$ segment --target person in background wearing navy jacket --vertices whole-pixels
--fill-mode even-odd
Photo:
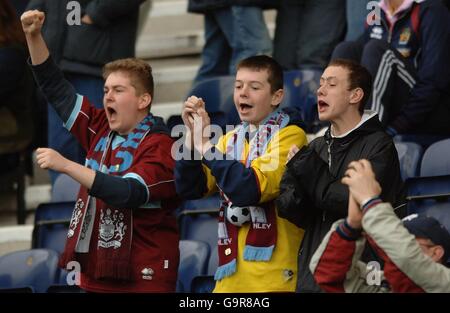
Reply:
[[[441,135],[450,135],[450,126],[448,122],[450,114],[450,14],[440,0],[381,0],[379,3],[380,13],[367,28],[363,37],[358,42],[343,42],[335,48],[332,58],[345,58],[360,61],[362,65],[369,69],[374,78],[374,85],[371,101],[368,102],[368,107],[378,112],[380,118],[388,133],[392,135],[408,133],[423,133]]]

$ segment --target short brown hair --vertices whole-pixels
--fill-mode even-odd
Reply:
[[[146,92],[149,93],[153,101],[154,95],[154,81],[152,73],[152,69],[150,65],[143,60],[135,58],[127,58],[113,61],[106,64],[103,69],[103,78],[106,80],[109,75],[114,72],[123,72],[129,74],[130,78],[130,82],[132,86],[136,89],[136,94],[141,95]]]
[[[349,90],[353,90],[357,88],[361,88],[363,90],[364,94],[359,106],[359,110],[360,114],[363,114],[365,106],[370,96],[372,88],[372,76],[368,70],[364,67],[357,63],[351,60],[343,59],[333,59],[327,66],[336,66],[341,67],[345,69],[349,72]]]
[[[268,56],[264,55],[259,55],[257,56],[252,56],[247,58],[240,61],[237,66],[237,70],[243,68],[247,68],[260,71],[261,70],[268,70],[268,81],[271,87],[271,92],[274,93],[278,90],[283,88],[283,71],[281,66],[272,58]]]

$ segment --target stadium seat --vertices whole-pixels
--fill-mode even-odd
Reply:
[[[51,202],[59,202],[76,201],[80,185],[79,183],[69,176],[64,174],[60,174],[56,179],[54,184],[52,188],[51,198]]]
[[[211,249],[210,257],[208,263],[207,274],[210,275],[214,276],[218,266],[218,245],[217,245]]]
[[[31,249],[33,250],[18,251],[7,254],[0,257],[0,293],[1,289],[22,288],[30,288],[35,292],[46,292],[48,287],[56,282],[58,275],[58,254],[54,251],[47,249]]]
[[[204,198],[193,200],[187,200],[183,201],[182,206],[181,206],[183,210],[199,210],[212,209],[216,209],[220,207],[220,198],[219,193],[216,193],[212,195]]]
[[[415,143],[407,142],[396,142],[395,145],[398,154],[402,179],[405,180],[408,178],[418,176],[419,170],[419,166],[422,155],[423,150],[421,146]]]
[[[194,210],[185,210],[180,213],[178,217],[178,223],[180,231],[180,239],[187,240],[198,240],[202,241],[207,242],[211,250],[217,245],[218,235],[218,215],[219,209],[218,208],[214,209],[206,209],[202,210],[198,209]]]
[[[281,108],[292,107],[299,109],[304,123],[305,123],[307,132],[314,132],[320,129],[321,125],[320,121],[318,119],[316,95],[316,92],[319,86],[322,70],[317,68],[318,69],[303,69],[287,71],[284,72],[284,85],[285,93],[283,101],[281,104]]]
[[[406,181],[407,193],[407,208],[408,214],[418,213],[419,214],[424,214],[435,217],[438,220],[450,231],[450,175],[441,175],[443,176],[425,177],[418,177],[409,179]]]
[[[180,252],[180,262],[178,272],[177,292],[192,292],[191,285],[193,278],[197,276],[206,274],[207,264],[210,251],[209,247],[207,243],[201,241],[191,240],[180,240],[179,244]]]
[[[75,202],[58,202],[56,203],[44,203],[39,205],[36,210],[32,241],[32,248],[44,248],[51,249],[59,253],[63,251],[66,241],[68,228]]]
[[[450,175],[450,139],[446,139],[436,142],[427,148],[423,156],[421,167],[420,176],[429,176]]]
[[[393,138],[395,143],[396,142],[413,142],[418,144],[421,145],[424,150],[425,150],[431,145],[434,143],[447,138],[449,137],[447,136],[432,135],[422,134],[400,134],[402,135],[397,135]]]
[[[215,246],[211,247],[210,254],[207,266],[206,275],[202,275],[194,277],[192,284],[192,293],[211,293],[215,287],[215,283],[214,276],[217,269],[218,263],[218,248],[217,243]]]
[[[204,275],[200,276],[195,276],[192,282],[192,292],[195,293],[210,293],[214,290],[215,284],[214,276],[208,275]]]

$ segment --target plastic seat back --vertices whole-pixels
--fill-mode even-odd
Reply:
[[[218,237],[218,217],[219,209],[210,209],[208,210],[186,210],[181,212],[178,218],[178,223],[180,231],[180,238],[184,240],[199,240],[208,243],[210,249],[212,250],[217,245]]]
[[[421,167],[420,176],[429,176],[450,175],[450,139],[446,139],[434,143],[428,147],[423,156]]]
[[[63,251],[67,237],[67,232],[75,202],[59,202],[57,203],[44,203],[38,206],[36,210],[35,221],[33,232],[32,245],[33,248],[44,248],[51,249],[60,253]]]
[[[36,292],[46,292],[47,288],[57,281],[59,269],[58,268],[58,255],[55,251],[47,249],[33,249],[31,250],[18,251],[3,255],[0,259],[0,288],[31,288]]]
[[[419,172],[419,167],[422,156],[423,150],[421,146],[415,143],[407,142],[396,142],[395,145],[398,154],[402,179],[405,180],[408,178],[418,176]]]
[[[418,213],[419,214],[425,214],[434,217],[450,230],[450,175],[442,175],[444,176],[426,177],[419,177],[408,179],[406,183],[407,189],[407,196],[408,214]]]
[[[207,243],[201,241],[191,240],[180,240],[179,244],[180,252],[180,262],[178,270],[178,275],[177,292],[191,292],[191,284],[194,277],[205,274],[210,251]]]

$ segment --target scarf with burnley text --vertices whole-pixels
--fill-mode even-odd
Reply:
[[[59,265],[64,268],[70,261],[78,261],[84,272],[96,279],[103,279],[130,280],[131,276],[130,267],[130,255],[133,227],[131,208],[118,208],[112,207],[101,200],[91,197],[85,187],[81,186],[69,226],[65,248],[60,260]],[[155,123],[153,116],[149,113],[138,125],[134,130],[127,135],[125,140],[118,147],[112,148],[112,142],[116,133],[111,131],[97,142],[95,147],[87,157],[87,166],[93,170],[97,170],[110,175],[123,176],[131,165],[126,155],[133,156],[139,145],[152,128]],[[92,240],[96,241],[95,247],[96,251],[96,262],[88,262],[86,253],[75,252],[77,245],[81,239],[89,241],[89,249],[93,248]],[[96,220],[97,215],[99,223],[92,226],[98,228],[98,238],[84,238],[89,235],[88,225]],[[95,201],[95,215],[88,214],[90,201]]]
[[[243,122],[231,137],[227,145],[226,151],[227,157],[242,162],[247,168],[251,168],[251,162],[265,153],[271,140],[278,131],[288,125],[290,117],[279,109],[267,117],[253,134],[250,134],[250,124]],[[273,202],[269,202],[256,206],[249,206],[248,209],[250,213],[250,228],[247,235],[243,255],[243,259],[247,261],[270,261],[277,239],[276,211]],[[237,265],[238,243],[238,237],[239,227],[231,223],[227,220],[226,213],[227,208],[232,205],[226,194],[220,191],[221,197],[221,206],[219,212],[218,235],[218,254],[219,262],[217,270],[215,274],[215,280],[220,280],[235,273]],[[242,155],[246,140],[249,142],[249,151],[246,156]]]

